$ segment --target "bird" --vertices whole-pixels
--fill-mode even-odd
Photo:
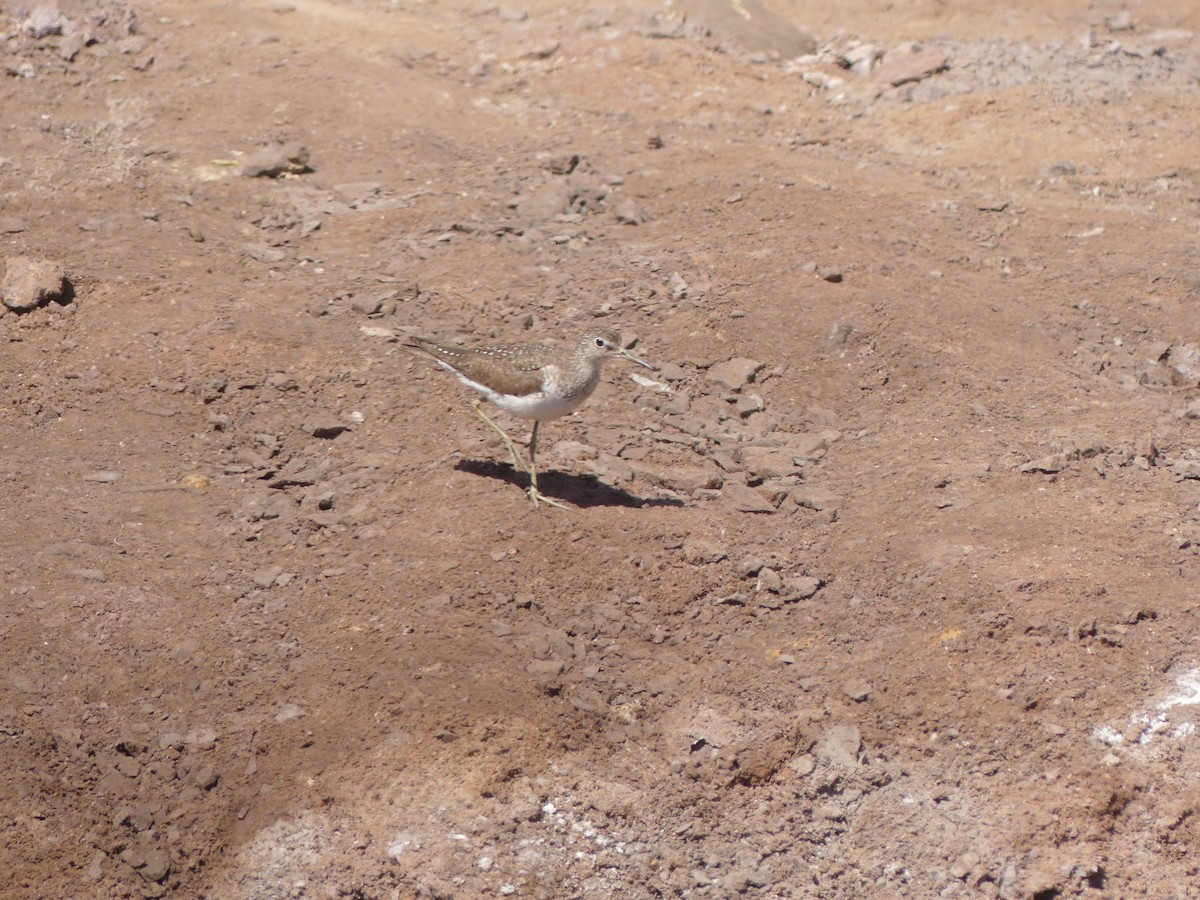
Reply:
[[[505,432],[485,414],[480,405],[485,399],[514,416],[534,420],[528,449],[530,485],[527,493],[536,508],[539,502],[565,509],[570,508],[542,494],[538,488],[536,454],[539,425],[572,412],[592,394],[599,382],[604,361],[615,356],[653,370],[654,366],[624,350],[619,332],[611,327],[603,326],[586,329],[571,350],[535,343],[512,343],[470,347],[411,335],[404,344],[408,349],[432,360],[482,396],[472,401],[473,411],[498,434],[511,455],[516,469],[525,469],[514,443]]]

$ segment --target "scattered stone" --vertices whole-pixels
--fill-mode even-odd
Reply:
[[[145,804],[137,804],[132,806],[124,807],[120,810],[115,818],[116,824],[126,826],[137,832],[144,832],[152,828],[155,822],[155,815],[149,806]]]
[[[1091,441],[1082,446],[1070,446],[1062,451],[1034,460],[1019,466],[1018,471],[1022,473],[1033,473],[1054,474],[1063,470],[1072,462],[1082,459],[1090,459],[1107,452],[1107,446],[1099,441]]]
[[[852,725],[837,725],[829,727],[816,745],[814,753],[821,759],[832,765],[846,769],[854,769],[858,767],[861,747],[861,735],[859,729]]]
[[[627,199],[621,201],[614,206],[614,216],[618,224],[637,226],[648,220],[644,211],[635,201]]]
[[[845,350],[848,340],[854,329],[853,323],[841,320],[837,320],[831,325],[826,339],[829,349],[833,352],[841,352]]]
[[[85,871],[85,874],[89,881],[96,882],[102,878],[103,874],[103,864],[107,857],[105,853],[100,850],[96,850],[93,854]]]
[[[1067,466],[1068,458],[1066,453],[1056,453],[1025,463],[1018,467],[1018,471],[1022,473],[1031,473],[1054,474],[1059,472]]]
[[[322,439],[333,439],[349,429],[349,425],[329,416],[322,416],[309,420],[304,427],[312,436]]]
[[[1107,30],[1111,33],[1115,33],[1133,30],[1134,24],[1131,13],[1127,10],[1121,10],[1118,14],[1105,16],[1105,23]]]
[[[782,577],[776,570],[769,568],[762,568],[758,574],[756,585],[756,590],[763,592],[778,593],[783,589],[784,583]]]
[[[1194,387],[1200,384],[1200,349],[1193,345],[1187,344],[1172,348],[1168,351],[1165,362],[1172,373],[1174,381],[1182,386]]]
[[[278,577],[282,574],[283,570],[282,566],[272,566],[255,571],[253,575],[253,582],[257,588],[266,589],[274,585]]]
[[[732,391],[739,391],[753,380],[756,373],[765,365],[757,360],[746,358],[735,358],[711,367],[708,373],[710,379],[720,386]]]
[[[101,470],[95,472],[89,473],[82,476],[82,480],[86,482],[103,483],[114,483],[123,478],[123,474],[119,472],[107,470]]]
[[[269,144],[249,154],[238,169],[238,174],[244,177],[262,177],[277,178],[287,175],[296,175],[311,172],[309,150],[298,142]]]
[[[815,595],[824,584],[820,579],[812,576],[796,576],[785,580],[785,592],[790,600],[796,601],[808,599]]]
[[[950,873],[955,879],[965,880],[980,862],[980,857],[974,851],[967,851],[962,854],[951,864]]]
[[[1159,456],[1159,449],[1156,444],[1153,432],[1147,432],[1138,441],[1134,450],[1134,464],[1143,469],[1154,466]]]
[[[243,248],[249,257],[257,261],[270,264],[279,262],[286,258],[286,252],[262,242],[244,244]]]
[[[834,493],[816,488],[803,488],[793,491],[791,495],[799,506],[817,511],[834,510],[839,510],[844,502],[843,497]]]
[[[689,21],[701,23],[720,40],[732,40],[750,52],[776,53],[785,60],[813,54],[818,50],[815,38],[799,29],[794,23],[771,11],[759,0],[683,0],[678,7],[686,16]]]
[[[883,62],[871,75],[872,81],[888,84],[895,87],[911,82],[920,81],[948,68],[948,57],[945,51],[935,46],[926,47],[915,43],[899,46],[885,55]]]
[[[766,407],[762,398],[755,394],[744,394],[738,397],[735,406],[740,418],[747,418],[753,414],[761,411]]]
[[[758,478],[777,478],[798,472],[802,469],[796,462],[796,454],[789,448],[778,448],[754,446],[743,446],[736,449],[734,455],[738,462],[752,475]]]
[[[218,772],[210,765],[203,765],[196,769],[191,775],[191,779],[194,784],[202,790],[209,791],[213,789],[219,784],[220,776]]]
[[[298,703],[283,703],[275,716],[275,722],[281,724],[306,716],[307,712]]]
[[[756,513],[775,513],[776,509],[770,502],[754,489],[742,484],[734,483],[726,483],[720,491],[721,496],[739,512]]]
[[[140,867],[139,871],[143,878],[152,882],[160,882],[168,876],[171,870],[171,865],[169,852],[162,848],[153,848],[144,855],[144,865]]]
[[[517,210],[523,222],[528,226],[537,225],[569,212],[572,199],[572,192],[566,179],[552,178],[525,193],[518,202]]]
[[[64,306],[73,299],[73,288],[66,276],[63,267],[55,262],[18,256],[8,258],[5,262],[5,273],[0,282],[0,297],[5,307],[16,312],[27,312],[54,301]]]
[[[683,555],[688,562],[694,565],[711,564],[727,559],[727,553],[720,545],[714,542],[695,538],[688,538],[683,544]]]
[[[795,757],[787,763],[789,767],[798,777],[805,777],[815,771],[816,765],[816,761],[812,754],[805,753]]]
[[[549,678],[555,678],[563,673],[565,666],[563,660],[553,659],[547,659],[545,660],[534,660],[529,663],[526,668],[527,673],[537,676]]]
[[[861,680],[854,680],[846,683],[843,687],[843,692],[852,700],[859,703],[864,702],[870,697],[871,691],[869,684]]]
[[[696,467],[681,466],[660,470],[653,470],[643,467],[637,469],[638,476],[654,484],[689,494],[697,490],[719,490],[724,483],[724,479],[721,473],[713,470]]]
[[[1200,460],[1180,460],[1171,465],[1172,473],[1181,479],[1187,479],[1200,480]]]
[[[40,39],[50,36],[62,35],[69,23],[54,3],[45,3],[35,6],[21,23],[21,30],[23,34],[35,39]]]
[[[190,730],[183,741],[189,748],[197,750],[211,750],[215,745],[217,737],[215,730],[209,727],[198,727]]]

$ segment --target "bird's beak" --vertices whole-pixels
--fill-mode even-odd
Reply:
[[[622,349],[622,350],[617,351],[615,355],[639,365],[655,371],[656,367],[645,361],[634,356],[627,350]]]

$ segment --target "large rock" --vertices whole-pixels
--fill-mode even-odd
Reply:
[[[710,367],[708,374],[710,379],[720,386],[732,391],[739,391],[753,380],[756,373],[763,367],[763,363],[753,359],[745,358],[735,358]]]
[[[72,299],[72,288],[61,265],[55,262],[20,256],[6,259],[4,278],[0,280],[0,299],[6,308],[19,312],[26,312],[53,301],[65,304]]]

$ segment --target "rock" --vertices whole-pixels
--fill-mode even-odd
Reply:
[[[297,142],[269,144],[249,154],[238,169],[238,174],[244,177],[265,177],[276,178],[289,174],[293,175],[307,173],[313,171],[309,165],[310,155],[307,148]]]
[[[1135,447],[1134,452],[1135,460],[1142,463],[1145,466],[1153,466],[1159,457],[1159,450],[1154,437],[1153,432],[1146,432],[1138,441]]]
[[[1022,473],[1032,473],[1055,474],[1065,468],[1068,462],[1068,457],[1066,453],[1056,453],[1025,463],[1018,467],[1018,471]]]
[[[843,280],[843,273],[840,267],[832,266],[822,266],[817,269],[818,276],[823,280],[830,283],[841,283]]]
[[[738,462],[753,476],[764,479],[781,477],[798,472],[802,468],[795,463],[796,456],[791,449],[753,446],[744,446],[736,449],[734,455]]]
[[[1105,17],[1105,26],[1110,33],[1114,33],[1133,30],[1134,24],[1131,13],[1126,8],[1114,15],[1109,15]]]
[[[191,773],[191,781],[202,790],[209,791],[216,787],[220,780],[220,774],[210,765],[202,765]]]
[[[921,80],[948,68],[948,57],[945,51],[935,46],[924,47],[916,43],[901,46],[887,53],[882,63],[873,73],[871,77],[874,82],[889,84],[894,87],[907,83]]]
[[[526,668],[527,673],[537,676],[549,678],[556,678],[564,672],[565,665],[562,660],[554,659],[548,659],[544,660],[534,660],[529,663]]]
[[[739,391],[753,380],[756,373],[765,365],[757,360],[746,358],[735,358],[722,363],[718,364],[709,369],[708,375],[710,379],[720,386],[732,391]]]
[[[1177,347],[1173,347],[1169,350],[1165,361],[1173,376],[1173,380],[1178,384],[1185,386],[1194,387],[1200,384],[1200,349],[1191,344],[1186,344]]]
[[[281,705],[279,710],[274,718],[276,723],[281,724],[306,716],[307,712],[298,704],[289,702]]]
[[[657,485],[688,494],[701,489],[715,490],[720,488],[724,482],[722,474],[718,471],[696,467],[679,466],[666,469],[652,469],[640,466],[636,470],[638,477]]]
[[[768,9],[760,0],[682,0],[678,7],[686,16],[689,21],[698,22],[707,28],[720,40],[732,40],[747,50],[778,54],[786,60],[817,52],[817,43],[814,38],[801,30],[793,23]]]
[[[838,320],[831,325],[826,337],[827,345],[830,351],[839,353],[844,351],[854,328],[852,323],[842,320]]]
[[[217,737],[215,730],[209,727],[198,727],[190,730],[184,740],[185,744],[191,749],[196,750],[211,750],[215,745]]]
[[[122,808],[115,817],[117,824],[127,826],[140,833],[151,829],[155,822],[155,816],[151,808],[146,804],[137,804],[132,806]]]
[[[107,579],[106,575],[102,570],[94,568],[77,568],[72,570],[70,574],[79,579],[99,583],[105,583]]]
[[[812,576],[796,576],[786,580],[784,593],[793,601],[809,599],[817,593],[824,584],[820,579]]]
[[[770,502],[755,490],[743,484],[727,483],[720,491],[721,496],[739,512],[758,513],[773,513],[777,510]]]
[[[854,701],[859,703],[864,702],[870,697],[871,691],[869,684],[861,680],[853,680],[846,683],[843,687],[843,691],[845,695]]]
[[[154,848],[146,852],[144,859],[145,864],[139,869],[141,876],[150,882],[159,882],[165,879],[171,870],[170,856],[168,851],[162,848]]]
[[[972,851],[966,851],[953,861],[950,867],[950,873],[955,879],[965,880],[980,862],[980,857]]]
[[[742,394],[736,401],[735,408],[738,413],[740,418],[747,418],[751,415],[764,409],[765,405],[761,397],[755,394]]]
[[[83,475],[82,480],[86,482],[103,483],[114,483],[124,477],[123,474],[119,472],[107,470],[102,470]]]
[[[305,425],[305,430],[315,437],[322,439],[333,439],[349,429],[349,425],[342,422],[331,416],[319,416],[308,421]]]
[[[519,202],[517,210],[522,221],[528,226],[540,224],[568,212],[572,201],[572,196],[569,184],[563,179],[555,178],[547,181],[524,194]]]
[[[756,585],[756,590],[762,592],[779,593],[782,589],[784,585],[783,579],[779,573],[773,569],[767,568],[763,568],[758,574]]]
[[[269,588],[275,584],[277,578],[282,574],[283,570],[282,566],[271,566],[256,571],[253,576],[253,581],[256,587],[264,589]]]
[[[55,262],[20,256],[8,258],[5,263],[5,273],[0,282],[0,297],[5,307],[16,312],[27,312],[53,301],[65,305],[73,299],[73,289],[61,265]]]
[[[710,564],[718,562],[727,558],[727,552],[717,543],[696,538],[688,538],[683,544],[683,555],[688,562],[694,565]]]
[[[103,877],[103,864],[107,857],[105,853],[100,850],[96,850],[93,854],[85,871],[85,875],[91,882],[97,882]]]
[[[67,20],[54,3],[44,3],[34,7],[20,25],[22,33],[37,40],[50,36],[63,35],[68,24]]]
[[[618,224],[638,226],[648,220],[644,211],[635,201],[626,199],[619,202],[614,206],[614,216]]]
[[[791,495],[799,506],[817,511],[836,510],[840,509],[844,502],[844,498],[834,493],[816,488],[802,488],[793,491]]]
[[[1200,480],[1200,460],[1181,460],[1174,463],[1171,468],[1173,474],[1182,479],[1189,479]]]
[[[829,728],[817,743],[815,749],[817,757],[834,766],[846,769],[858,768],[861,745],[861,735],[859,729],[852,725],[837,725]]]

